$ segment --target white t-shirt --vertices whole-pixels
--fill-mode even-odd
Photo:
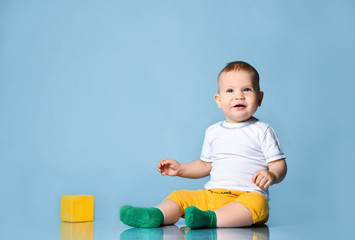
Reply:
[[[267,164],[273,161],[286,158],[282,151],[281,146],[273,129],[267,124],[253,117],[249,120],[241,123],[230,123],[223,121],[217,123],[209,127],[206,131],[201,156],[201,160],[208,162],[212,162],[212,167],[210,175],[210,181],[205,184],[205,189],[221,188],[231,190],[236,190],[252,192],[258,192],[262,194],[268,199],[268,190],[261,189],[252,182],[252,177],[255,172],[263,169],[268,170]]]

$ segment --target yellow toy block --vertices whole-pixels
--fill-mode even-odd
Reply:
[[[60,240],[94,240],[94,223],[92,222],[68,223],[70,222],[61,222],[60,225]]]
[[[92,195],[62,195],[61,198],[61,216],[60,220],[62,221],[69,222],[86,222],[93,221],[94,219],[94,196]]]

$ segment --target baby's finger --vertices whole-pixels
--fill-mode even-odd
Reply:
[[[255,183],[256,183],[256,180],[260,174],[260,171],[259,171],[255,173],[254,174],[252,178],[252,182]]]
[[[158,168],[161,168],[163,165],[164,159],[161,159],[158,164]]]
[[[171,164],[170,163],[170,159],[164,159],[166,158],[162,159],[161,163],[163,167],[164,166]]]
[[[163,168],[170,165],[171,164],[169,160],[170,159],[165,159],[161,162],[163,163],[161,164]]]
[[[265,189],[267,189],[269,186],[269,180],[266,181],[268,182],[263,183],[265,184],[260,185],[260,188]]]
[[[262,182],[263,176],[262,175],[258,175],[255,180],[255,184],[259,187],[261,180]]]
[[[160,166],[158,166],[158,171],[160,172],[164,170],[164,166],[162,165]]]
[[[265,184],[263,188],[266,189],[271,185],[271,180],[268,180]]]
[[[268,182],[268,179],[267,178],[263,178],[260,182],[258,186],[260,188],[267,188],[265,187],[267,182]]]
[[[166,163],[165,159],[162,159],[158,164],[158,171],[161,172],[166,164]]]

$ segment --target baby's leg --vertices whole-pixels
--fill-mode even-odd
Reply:
[[[162,203],[155,207],[158,208],[162,212],[164,216],[164,220],[162,224],[163,225],[169,225],[174,224],[180,219],[181,215],[181,210],[178,204],[175,202],[171,200],[164,200]]]
[[[268,218],[269,208],[268,203],[264,196],[259,193],[251,193],[234,194],[224,195],[225,194],[217,195],[212,195],[215,197],[217,196],[215,204],[217,209],[213,208],[208,208],[211,210],[204,211],[192,206],[185,209],[185,222],[188,227],[193,228],[225,227],[247,227],[257,223],[265,223]]]
[[[248,192],[238,196],[237,200],[229,203],[215,210],[217,217],[217,227],[245,227],[260,223],[265,223],[268,219],[269,211],[269,207],[268,202],[262,194],[254,192]]]
[[[217,227],[247,227],[252,225],[253,224],[253,220],[251,211],[246,207],[240,203],[236,202],[232,202],[214,211],[216,213],[217,221]]]

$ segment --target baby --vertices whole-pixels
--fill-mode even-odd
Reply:
[[[267,124],[259,120],[253,116],[262,102],[264,93],[260,91],[259,82],[259,75],[255,68],[245,62],[237,61],[228,64],[218,75],[218,93],[214,97],[216,103],[222,110],[225,116],[225,120],[212,125],[206,131],[200,159],[189,163],[180,163],[172,159],[162,159],[158,164],[158,170],[162,175],[177,176],[188,178],[200,178],[210,175],[210,180],[204,185],[204,190],[190,191],[184,190],[174,191],[160,204],[153,208],[144,208],[128,206],[120,207],[120,218],[123,223],[135,227],[157,227],[176,223],[181,217],[185,218],[186,225],[190,228],[239,227],[245,227],[266,222],[269,216],[268,189],[271,185],[281,182],[286,175],[287,169],[284,155],[277,137],[273,129]]]

